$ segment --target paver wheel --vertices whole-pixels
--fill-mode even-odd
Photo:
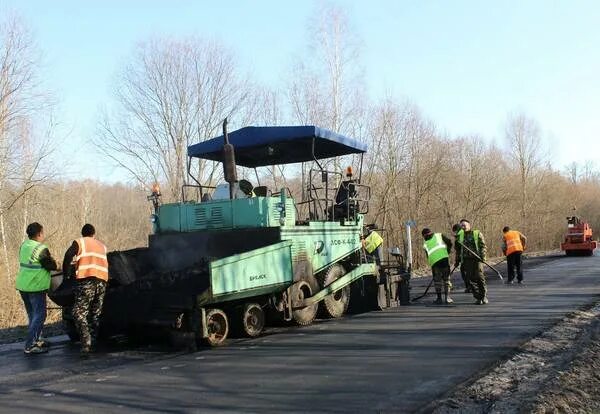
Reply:
[[[319,303],[320,314],[329,318],[339,318],[347,311],[350,299],[350,287],[347,286],[327,296]],[[341,277],[346,273],[344,267],[339,264],[333,264],[327,271],[320,275],[318,279],[321,289],[326,287]]]
[[[319,290],[317,281],[314,275],[303,275],[299,281],[295,282],[291,289],[291,295],[292,307],[298,306],[301,302],[315,294]],[[318,303],[317,303],[298,309],[292,310],[292,319],[299,325],[308,325],[312,323],[316,317],[318,309]]]
[[[259,335],[264,328],[265,324],[265,313],[263,309],[259,304],[255,303],[246,303],[242,309],[240,321],[243,334],[249,337],[255,337]]]
[[[229,326],[228,319],[224,311],[214,308],[216,309],[209,309],[206,313],[206,327],[209,335],[203,340],[210,346],[221,346],[225,341],[229,332]]]

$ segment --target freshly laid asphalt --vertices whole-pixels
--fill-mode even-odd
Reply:
[[[0,346],[0,411],[25,412],[200,412],[345,412],[415,412],[509,355],[521,344],[556,322],[569,312],[600,300],[600,257],[569,257],[559,256],[525,261],[525,285],[504,285],[494,276],[488,276],[490,304],[482,306],[474,305],[471,295],[456,292],[453,306],[431,306],[432,294],[410,306],[319,322],[309,327],[276,329],[256,339],[236,340],[224,347],[187,353],[153,347],[132,348],[126,345],[114,345],[86,360],[80,360],[77,348],[65,342],[54,345],[47,355],[24,356],[19,346]],[[420,294],[429,280],[413,281],[413,296]],[[498,265],[503,274],[506,265]]]

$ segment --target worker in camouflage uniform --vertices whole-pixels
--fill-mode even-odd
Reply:
[[[473,295],[476,300],[475,304],[482,305],[488,303],[486,282],[483,271],[482,262],[486,260],[486,255],[487,251],[485,241],[482,233],[476,229],[472,229],[471,224],[468,220],[462,219],[460,222],[461,230],[457,233],[456,244],[456,253],[455,266],[462,265]]]
[[[422,235],[424,239],[424,243],[423,247],[427,257],[429,265],[431,266],[437,298],[433,303],[437,305],[454,303],[449,295],[450,283],[449,279],[450,273],[449,254],[452,247],[452,241],[441,233],[434,233],[428,228],[422,229]],[[444,293],[444,300],[442,300],[442,289]]]
[[[74,270],[76,280],[75,303],[73,307],[73,314],[74,322],[80,337],[82,355],[87,355],[95,348],[108,277],[107,247],[95,237],[95,228],[90,224],[84,224],[81,233],[82,237],[74,241],[65,254],[63,265],[64,275],[72,275]]]
[[[464,266],[461,262],[460,269],[461,277],[463,281],[465,288],[464,293],[472,293],[472,290],[464,269]],[[452,232],[456,241],[457,237],[458,239],[458,233],[461,229],[460,225],[455,223],[452,227]]]

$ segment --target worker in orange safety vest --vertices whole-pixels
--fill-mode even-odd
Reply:
[[[98,334],[99,324],[108,278],[108,270],[107,249],[105,245],[95,238],[95,227],[90,224],[85,224],[81,231],[82,237],[75,240],[65,254],[63,265],[64,275],[72,274],[74,269],[76,283],[75,296],[75,303],[72,310],[74,322],[80,337],[81,345],[81,355],[87,355],[92,351],[96,344]]]
[[[507,258],[508,278],[505,284],[514,284],[515,270],[516,269],[517,280],[519,284],[523,284],[522,259],[522,254],[526,247],[527,239],[523,234],[515,230],[511,230],[507,225],[503,229],[503,238],[502,249]]]

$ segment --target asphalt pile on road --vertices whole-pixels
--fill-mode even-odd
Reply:
[[[600,301],[591,307],[572,313],[551,328],[522,345],[511,357],[472,381],[452,391],[451,395],[428,406],[425,411],[438,414],[457,413],[520,413],[524,412],[539,413],[600,413]]]

